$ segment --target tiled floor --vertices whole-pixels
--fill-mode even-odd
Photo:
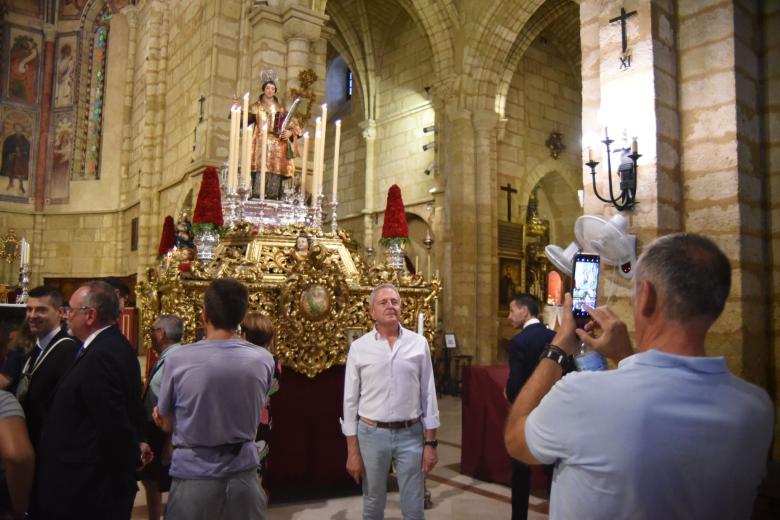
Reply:
[[[511,515],[510,490],[507,486],[483,482],[459,473],[461,430],[461,403],[459,398],[444,396],[439,401],[442,426],[439,431],[439,463],[427,480],[427,486],[432,495],[433,507],[426,511],[426,519],[433,520],[509,519]],[[269,515],[270,520],[360,520],[362,510],[362,500],[360,496],[280,504],[270,506]],[[547,501],[532,496],[528,518],[532,520],[547,519]],[[402,520],[397,492],[389,494],[385,518],[389,520]],[[142,490],[137,496],[133,519],[143,519],[147,517],[145,501]]]

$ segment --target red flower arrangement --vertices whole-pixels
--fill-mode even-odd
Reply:
[[[158,256],[162,257],[176,245],[176,234],[173,216],[166,216],[163,226],[162,233],[158,249]]]
[[[193,219],[193,229],[196,233],[200,230],[209,228],[220,231],[223,225],[223,217],[219,181],[216,167],[210,166],[205,169],[203,174],[194,212]]]
[[[400,187],[395,184],[390,187],[388,192],[382,232],[382,237],[379,242],[383,247],[387,247],[393,244],[405,244],[410,242],[408,235],[408,224],[406,218]]]

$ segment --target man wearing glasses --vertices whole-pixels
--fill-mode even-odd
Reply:
[[[36,488],[33,513],[36,518],[59,519],[129,519],[136,491],[135,469],[151,460],[151,452],[139,443],[143,418],[141,395],[140,367],[131,346],[115,324],[120,309],[117,297],[111,286],[101,281],[91,281],[81,286],[70,298],[69,325],[74,336],[83,342],[72,367],[63,378],[54,397],[39,443],[37,473],[45,478]]]
[[[37,447],[43,425],[58,384],[72,364],[80,345],[78,341],[68,334],[67,329],[60,324],[63,316],[63,296],[60,291],[51,287],[41,286],[30,290],[26,308],[26,316],[31,332],[36,338],[36,344],[28,355],[23,366],[22,375],[16,394],[23,407],[32,444]]]

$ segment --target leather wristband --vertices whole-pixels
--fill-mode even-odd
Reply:
[[[435,449],[438,445],[438,441],[436,440],[428,440],[424,441],[424,446],[429,446]]]
[[[540,360],[545,359],[549,359],[556,362],[563,370],[565,373],[570,365],[570,357],[564,350],[557,346],[550,343],[548,343],[545,349],[540,356]]]

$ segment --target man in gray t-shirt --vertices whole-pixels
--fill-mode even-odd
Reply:
[[[173,479],[166,514],[168,520],[257,519],[265,518],[266,500],[255,471],[259,461],[254,441],[262,410],[267,398],[273,376],[274,362],[271,354],[239,338],[235,331],[245,314],[248,304],[248,291],[240,282],[232,279],[219,279],[211,283],[205,292],[203,317],[206,333],[206,339],[171,353],[167,358],[155,418],[162,430],[171,431],[174,448],[170,472]]]
[[[28,436],[23,410],[19,403],[11,393],[0,389],[0,460],[2,464],[0,471],[0,516],[10,511],[21,517],[28,509],[30,492],[32,485],[34,462],[33,448]]]

